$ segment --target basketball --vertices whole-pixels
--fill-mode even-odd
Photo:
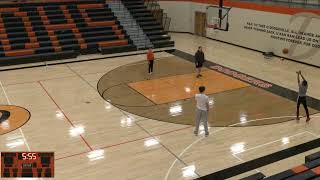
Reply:
[[[286,48],[285,48],[282,50],[283,54],[288,54],[289,50]]]

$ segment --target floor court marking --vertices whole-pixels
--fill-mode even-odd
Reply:
[[[182,151],[178,156],[180,159],[182,155],[190,148],[195,144],[197,143],[205,137],[202,137],[198,139],[193,142]],[[171,171],[171,170],[177,161],[177,159],[175,159],[173,163],[171,165],[167,172],[166,177],[165,175],[165,180],[167,180]],[[223,130],[227,128],[225,127],[220,129],[219,129],[215,131],[209,133],[213,134],[215,133]]]
[[[68,77],[61,77],[59,78],[53,78],[55,79],[66,78]],[[92,74],[98,74],[96,73],[89,73]],[[67,76],[70,77],[75,77],[73,76]],[[87,74],[82,74],[85,75]],[[48,80],[50,80],[49,78]]]
[[[43,84],[39,81],[38,80],[39,85],[40,85],[47,95],[52,101],[60,111],[63,115],[64,117],[69,123],[72,127],[75,127],[71,120],[68,117],[62,109],[53,98],[46,89]],[[79,135],[80,137],[89,149],[92,151],[93,149],[90,145],[80,133]]]
[[[7,84],[4,86],[12,86],[22,84],[27,84],[38,83],[38,81],[46,81],[60,79],[66,78],[77,77],[77,75],[73,75],[71,76],[56,77],[54,78],[43,79],[32,81],[23,82],[17,83]],[[88,73],[80,74],[81,75],[91,75],[95,74],[106,73],[110,71],[99,71],[97,72]],[[146,62],[142,62],[138,63],[133,63],[122,65],[123,66],[130,66],[142,64],[146,64]],[[52,66],[56,66],[54,65],[49,65],[48,67]],[[164,57],[160,58],[157,59],[159,59],[166,58]],[[119,67],[121,66],[115,66],[115,68]],[[142,59],[138,60],[141,61],[141,60]],[[111,68],[110,72],[112,70]]]
[[[54,78],[42,79],[33,81],[29,81],[17,83],[7,84],[4,86],[8,87],[6,86],[11,86],[23,84],[27,84],[38,83],[40,81],[47,81],[61,79],[67,78],[78,77],[73,75],[71,76],[56,77]],[[95,74],[106,73],[106,71],[102,72],[95,72],[82,74],[80,74],[85,76],[87,75],[91,75]]]
[[[20,126],[19,130],[25,144],[29,152],[31,151],[31,149],[28,143],[22,130]],[[0,84],[3,92],[9,105],[11,105],[11,102],[8,97],[3,85],[1,81],[0,80]],[[43,180],[43,178],[40,178],[40,180]]]
[[[142,140],[150,138],[150,136],[146,136],[148,137],[140,138],[136,139],[122,142],[115,144],[104,146],[93,150],[102,149],[107,149],[113,147],[115,147],[126,144],[139,141]],[[170,131],[158,133],[159,134],[154,134],[154,136],[159,136],[169,134],[187,129],[193,128],[193,126],[189,126],[187,127],[181,128]],[[79,155],[81,155],[89,152],[91,151],[85,151],[87,152],[76,153],[78,154],[73,154],[66,156],[54,159],[56,160],[60,160],[65,159]],[[145,120],[141,120],[141,121],[148,120],[152,120],[150,119],[143,119]],[[312,116],[315,117],[320,117],[320,116]],[[307,131],[307,132],[311,134],[311,132]],[[216,128],[220,128],[222,127],[218,127]],[[140,121],[136,121],[139,122],[141,122]]]
[[[311,131],[305,131],[308,133],[314,136],[319,138],[320,136],[320,135],[319,135],[315,133],[309,132]],[[316,117],[318,116],[313,116]]]
[[[87,83],[87,85],[95,90],[95,92],[99,94],[100,98],[101,97],[99,93],[96,88],[85,79],[78,73],[71,68],[67,63],[66,65],[70,70],[71,71],[75,73],[73,74],[75,74],[86,83]],[[179,157],[174,153],[160,141],[158,141],[161,146],[169,152],[169,154],[173,155],[174,156],[176,160],[178,160],[182,163],[186,165],[186,164],[183,160],[179,159]],[[140,127],[141,130],[145,132],[145,133],[149,135],[149,139],[151,137],[157,139],[158,139],[158,138],[154,136],[154,135],[144,128],[137,122],[134,121],[134,124],[139,127]],[[131,118],[126,112],[119,108],[115,106],[114,107],[116,108],[125,116],[129,118]],[[195,172],[198,176],[199,174]]]
[[[31,151],[31,149],[28,143],[22,130],[20,126],[19,130],[24,142],[25,142],[26,148],[27,146],[28,151]],[[8,97],[4,87],[1,81],[0,82],[1,87],[6,99],[8,104],[11,105],[12,105],[10,100],[9,97]]]
[[[158,104],[157,104],[135,89],[130,86],[126,83],[120,83],[109,87],[103,91],[100,95],[103,100],[103,98],[105,93],[111,89],[118,86],[125,85],[129,88],[136,92],[142,96],[150,101],[153,105],[137,106],[127,105],[115,103],[109,100],[104,100],[107,102],[111,104],[115,107],[117,106],[130,107],[151,107],[161,105],[167,105],[175,102],[180,101],[180,105],[182,105],[187,103],[189,103],[185,101],[192,99],[193,98],[180,99],[175,101],[169,102]],[[221,93],[229,92],[234,90],[238,90],[243,88],[238,88],[236,89],[224,91]],[[209,95],[220,94],[218,93],[213,93]],[[147,117],[143,117],[145,116],[137,115],[144,118],[148,118]],[[242,87],[245,88],[249,88],[247,87]],[[161,122],[165,122],[167,121],[163,121]],[[156,120],[155,118],[154,120]],[[169,123],[168,121],[167,123]],[[181,125],[183,125],[182,123]]]
[[[232,154],[233,156],[241,162],[246,162],[246,161],[236,155],[240,154],[256,149],[260,148],[267,145],[272,144],[276,142],[278,142],[282,140],[283,139],[278,139],[278,140],[267,142],[269,143],[266,143],[250,148],[241,152],[233,153]],[[308,131],[305,131],[303,132],[289,136],[286,138],[290,138],[304,134],[308,134]],[[258,169],[254,169],[255,171],[259,173],[260,172],[262,172]]]
[[[38,83],[40,81],[47,81],[59,79],[70,78],[74,77],[78,77],[77,75],[74,75],[70,76],[57,77],[53,78],[43,79],[33,81],[29,81],[17,83],[7,84],[4,86],[11,86],[23,84],[27,84]],[[81,75],[85,75],[83,76],[90,75],[104,73],[110,72],[108,71],[98,71],[100,72],[95,72],[89,73],[79,74]],[[147,64],[146,63],[146,62],[142,62],[141,64]],[[125,66],[131,66],[129,65],[122,65]],[[140,63],[138,63],[136,64],[140,64]],[[137,65],[135,64],[134,64],[132,65]]]
[[[243,151],[242,152],[232,153],[232,156],[239,160],[241,162],[246,162],[246,161],[239,157],[238,154],[241,154],[252,150],[257,149],[270,144],[274,144],[273,143],[281,141],[283,139],[278,139],[278,140],[267,142],[269,143],[266,143],[250,148]],[[309,132],[305,131],[303,132],[289,136],[286,138],[290,138],[304,134],[309,134],[307,133]],[[254,169],[257,173],[262,172],[258,169]]]
[[[54,79],[58,79],[72,77],[76,77],[74,76],[67,76],[69,77],[65,77],[53,78]],[[160,133],[163,134],[170,134],[166,132],[164,133]],[[92,74],[97,74],[100,72],[96,73],[89,73]],[[112,147],[116,146],[117,145],[112,145]],[[186,129],[188,128],[192,128],[190,127],[186,127]],[[45,79],[48,80],[52,80],[50,79]],[[236,124],[240,124],[242,123],[238,123]],[[120,144],[124,144],[126,143],[122,143]],[[109,146],[105,148],[111,147]],[[87,74],[82,74],[85,75]],[[2,82],[1,85],[2,87]],[[76,154],[77,155],[80,153]],[[35,82],[37,82],[36,80]],[[33,81],[32,83],[34,83]],[[171,132],[173,132],[172,130]],[[147,138],[149,138],[148,136]],[[139,140],[141,140],[140,138]],[[90,152],[89,150],[88,152]]]
[[[70,70],[70,71],[74,72],[77,76],[85,82],[91,87],[100,95],[99,93],[93,85],[92,85],[78,73],[71,68],[67,63],[66,65]],[[182,164],[187,164],[178,157],[177,158],[176,154],[175,154],[167,147],[162,143],[161,142],[160,140],[159,143],[164,149],[165,149],[172,155],[174,156],[176,160],[180,160],[180,162],[184,163]],[[145,132],[149,136],[148,138],[152,137],[153,138],[158,139],[158,138],[154,136],[154,135],[144,128],[137,122],[135,122],[133,123],[137,125],[136,126],[140,127],[141,130]],[[126,112],[119,108],[114,106],[116,108],[125,116],[131,118]]]
[[[119,146],[122,145],[143,140],[150,138],[150,136],[146,136],[146,137],[135,139],[127,141],[122,142],[115,144],[105,146],[94,149],[95,150],[102,149],[106,149]],[[158,136],[162,135],[171,134],[171,133],[180,131],[192,128],[192,126],[188,126],[190,127],[186,127],[177,129],[171,131],[163,132],[156,134],[152,135],[154,136]],[[65,158],[73,157],[79,155],[85,154],[89,152],[92,152],[90,151],[87,151],[79,153],[66,156],[54,159],[56,160],[67,159]]]
[[[248,151],[249,151],[260,148],[267,145],[272,144],[283,140],[281,139],[283,138],[279,139],[265,143],[251,148],[245,150],[241,152],[234,153],[232,153],[236,155],[244,153]],[[302,131],[304,132],[299,133],[289,136],[287,136],[287,138],[291,139],[290,138],[298,136],[304,134],[310,134],[306,131]]]
[[[203,137],[201,137],[193,142],[182,151],[178,156],[180,159],[181,157],[181,156],[195,144],[196,144],[202,140],[206,138]],[[261,119],[251,120],[250,120],[245,123],[259,121],[270,119],[277,119],[290,117],[294,118],[297,116],[281,116],[279,117],[262,118]],[[243,124],[242,122],[238,122],[240,123],[236,123],[228,126],[224,128],[222,128],[212,132],[210,132],[210,134],[214,134],[219,132],[227,128],[228,127],[234,127],[238,125]],[[176,158],[170,166],[165,176],[164,180],[167,180],[172,169],[176,163],[177,161],[177,159]],[[311,116],[314,117],[319,117],[317,116]]]
[[[162,143],[161,142],[158,138],[154,136],[147,130],[137,123],[136,123],[139,127],[153,138],[158,140],[158,141],[160,145],[164,148],[172,155],[177,159],[175,160],[178,160],[183,164],[186,166],[189,165],[181,159],[167,147]],[[194,172],[196,175],[200,177],[200,174],[195,170]]]

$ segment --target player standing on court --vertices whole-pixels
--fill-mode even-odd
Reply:
[[[154,58],[154,54],[151,48],[150,47],[147,54],[148,66],[148,70],[149,74],[152,74],[153,72]]]
[[[303,75],[301,71],[299,71],[295,73],[297,73],[297,77],[299,90],[297,102],[297,106],[296,119],[299,120],[300,120],[299,113],[300,104],[302,103],[304,107],[307,117],[306,122],[309,122],[310,120],[309,113],[307,105],[307,98],[306,100],[307,94],[308,84]],[[304,81],[300,82],[300,75],[303,80]]]
[[[205,134],[206,138],[209,134],[208,127],[208,121],[209,103],[209,97],[204,94],[205,90],[205,87],[200,85],[199,90],[200,93],[195,95],[196,105],[196,109],[195,124],[195,128],[194,133],[197,137],[199,129],[200,121],[203,120],[203,124],[205,129]]]
[[[195,54],[195,63],[197,71],[197,75],[196,77],[198,78],[202,76],[201,73],[201,69],[203,65],[203,64],[205,61],[204,52],[203,54],[202,48],[203,47],[199,46],[197,52]]]

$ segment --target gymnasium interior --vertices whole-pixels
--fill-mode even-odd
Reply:
[[[252,180],[320,180],[320,0],[0,0],[0,127],[1,179],[7,180],[14,179],[100,180]],[[197,95],[201,86],[206,87],[205,94],[208,98],[208,111],[207,122],[203,121],[199,127],[199,134],[194,134],[196,123]],[[305,100],[311,120],[301,105],[297,116],[297,105],[301,97],[301,85],[306,80],[307,85]],[[201,46],[205,61],[201,70],[202,77],[197,76],[196,53]],[[153,72],[148,72],[150,53],[153,57]],[[209,134],[205,133],[205,122],[208,126]]]

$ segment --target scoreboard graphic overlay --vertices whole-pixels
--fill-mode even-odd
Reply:
[[[52,152],[1,152],[1,176],[2,178],[7,177],[48,177],[46,178],[54,177],[54,153]]]

